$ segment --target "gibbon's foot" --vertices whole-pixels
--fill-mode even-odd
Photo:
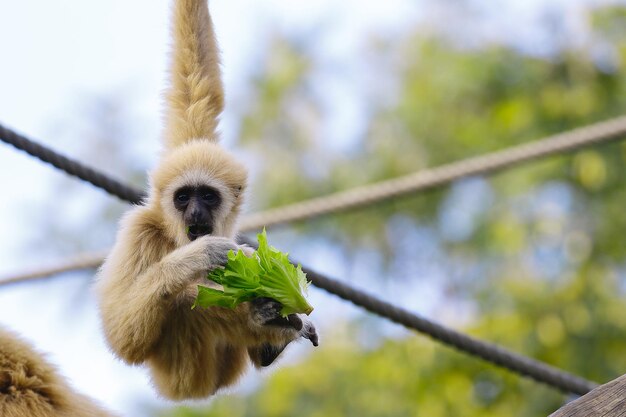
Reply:
[[[267,297],[261,297],[251,301],[253,318],[259,324],[264,325],[281,327],[296,330],[300,336],[310,341],[314,346],[318,346],[319,339],[315,327],[310,321],[301,319],[297,314],[290,314],[284,318],[280,313],[282,305],[275,300]],[[278,353],[284,349],[283,346]]]
[[[290,342],[278,346],[267,343],[262,345],[248,348],[249,355],[253,363],[258,367],[266,367],[272,364],[283,351]],[[299,332],[300,336],[309,340],[314,346],[318,346],[318,337],[314,325],[308,321],[303,322],[298,318],[303,326]],[[295,314],[291,316],[297,317]]]
[[[251,301],[253,308],[254,319],[260,324],[287,328],[291,328],[299,332],[303,329],[303,321],[295,314],[290,314],[285,318],[281,314],[282,305],[277,301],[271,298],[265,297],[260,297]]]

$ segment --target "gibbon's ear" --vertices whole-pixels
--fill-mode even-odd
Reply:
[[[174,0],[172,33],[173,41],[170,68],[170,85],[166,95],[166,125],[164,143],[166,149],[171,149],[194,139],[206,139],[216,142],[218,141],[216,129],[219,117],[224,105],[224,95],[219,64],[219,53],[213,27],[206,0]]]

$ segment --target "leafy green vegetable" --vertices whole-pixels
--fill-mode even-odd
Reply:
[[[209,273],[208,278],[223,287],[224,291],[199,285],[198,292],[193,308],[197,306],[203,307],[216,306],[233,308],[240,303],[261,297],[268,297],[282,303],[281,315],[286,316],[293,313],[301,313],[310,314],[313,309],[306,300],[303,294],[309,286],[306,277],[299,264],[297,267],[291,264],[286,253],[282,253],[268,244],[265,230],[257,236],[259,243],[259,248],[249,258],[240,250],[236,253],[231,250],[228,254],[228,261],[224,268],[217,268]]]

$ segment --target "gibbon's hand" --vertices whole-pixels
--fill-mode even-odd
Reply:
[[[205,252],[208,256],[210,265],[210,270],[220,266],[224,266],[228,260],[228,254],[231,249],[236,253],[239,247],[233,240],[228,238],[208,235],[200,238],[204,240]]]
[[[238,246],[238,249],[242,250],[242,251],[247,257],[251,257],[252,255],[255,251],[255,249],[250,246],[246,244],[243,244]]]
[[[273,299],[265,297],[261,297],[251,301],[251,313],[254,321],[261,325],[281,327],[297,331],[300,337],[310,340],[314,346],[318,346],[318,336],[314,325],[307,319],[302,319],[298,314],[290,314],[284,318],[280,313],[282,306],[279,302]]]

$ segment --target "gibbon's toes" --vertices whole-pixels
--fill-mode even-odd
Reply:
[[[301,336],[306,339],[310,340],[310,341],[316,348],[319,344],[319,339],[314,324],[309,321],[304,322],[304,327],[301,332]]]
[[[255,321],[262,325],[271,324],[270,322],[274,320],[282,318],[280,314],[282,307],[280,303],[273,299],[266,297],[261,297],[255,299],[251,301],[252,309],[252,314]]]
[[[303,323],[302,319],[295,314],[289,314],[287,318],[289,322],[294,329],[298,331],[302,330],[303,324]]]
[[[313,344],[317,346],[317,336],[314,325],[307,321],[306,323],[296,314],[289,314],[286,318],[281,315],[282,304],[273,299],[265,297],[261,297],[251,301],[253,309],[253,316],[257,322],[263,325],[281,327],[289,329],[293,329],[304,337],[312,341]]]

